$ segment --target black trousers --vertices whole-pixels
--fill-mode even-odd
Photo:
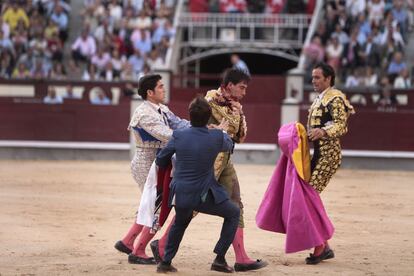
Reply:
[[[175,221],[170,230],[165,251],[164,262],[170,263],[176,254],[185,231],[192,219],[193,215],[193,211],[222,217],[224,219],[221,231],[220,237],[214,249],[214,252],[219,255],[224,256],[232,243],[238,226],[240,211],[239,207],[229,200],[227,200],[219,204],[215,204],[214,199],[210,191],[208,194],[204,203],[202,201],[199,205],[192,209],[175,207],[176,216]]]

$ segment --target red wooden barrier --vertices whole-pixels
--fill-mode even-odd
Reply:
[[[115,106],[97,106],[86,103],[52,105],[48,105],[40,103],[5,103],[0,102],[0,140],[37,140],[60,141],[78,141],[101,142],[129,142],[129,134],[127,127],[129,122],[130,112],[129,104],[123,104]]]

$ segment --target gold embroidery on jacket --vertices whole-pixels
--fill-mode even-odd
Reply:
[[[347,133],[347,120],[350,115],[355,113],[354,109],[347,100],[345,95],[340,91],[335,89],[331,89],[326,91],[322,99],[316,98],[309,109],[308,124],[308,129],[317,128],[321,128],[325,130],[327,135],[319,140],[319,157],[312,172],[310,183],[318,192],[322,192],[325,189],[333,175],[339,167],[341,163],[341,156],[340,137]],[[322,122],[322,118],[329,115],[333,119],[330,121]]]

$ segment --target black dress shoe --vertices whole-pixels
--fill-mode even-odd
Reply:
[[[162,259],[159,253],[159,240],[155,240],[150,243],[150,247],[153,254],[154,258],[156,262],[157,263],[161,263],[162,261]]]
[[[329,248],[325,248],[325,249],[320,255],[316,256],[312,254],[310,254],[310,256],[306,258],[306,264],[310,264],[313,265],[317,264],[324,260],[330,259],[335,257],[333,250],[332,250]]]
[[[115,243],[117,244],[114,245],[115,249],[116,249],[121,252],[127,254],[133,253],[132,252],[131,248],[130,250],[121,240]]]
[[[212,264],[211,266],[211,270],[217,271],[220,272],[228,273],[232,273],[234,272],[233,268],[228,265],[227,262],[221,263],[220,263],[215,260]]]
[[[155,259],[151,257],[149,258],[145,258],[137,256],[131,253],[131,254],[128,255],[128,262],[131,264],[142,264],[147,265],[156,264]]]
[[[269,264],[265,261],[257,259],[256,262],[255,262],[248,264],[239,263],[235,263],[234,267],[235,271],[241,272],[244,271],[257,270],[267,266]]]
[[[177,269],[170,264],[164,263],[165,262],[160,262],[157,267],[157,273],[162,273],[173,272],[177,272]]]

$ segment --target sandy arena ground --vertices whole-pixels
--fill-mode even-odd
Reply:
[[[141,266],[128,264],[126,255],[117,252],[113,247],[114,243],[122,237],[132,222],[140,194],[129,173],[129,162],[51,161],[0,161],[0,239],[1,243],[0,258],[0,275],[155,275],[155,266]],[[284,255],[284,235],[259,230],[255,225],[255,214],[274,166],[237,165],[245,208],[246,228],[246,246],[251,257],[266,259],[270,265],[263,270],[242,274],[250,275],[414,275],[414,172],[356,171],[340,170],[322,196],[329,215],[337,229],[331,244],[337,257],[316,266],[304,265],[304,259],[309,252]],[[209,270],[213,255],[212,250],[219,234],[222,219],[200,214],[190,224],[174,263],[179,271],[178,275],[223,275]],[[231,248],[227,257],[229,263],[234,263],[234,255]]]

